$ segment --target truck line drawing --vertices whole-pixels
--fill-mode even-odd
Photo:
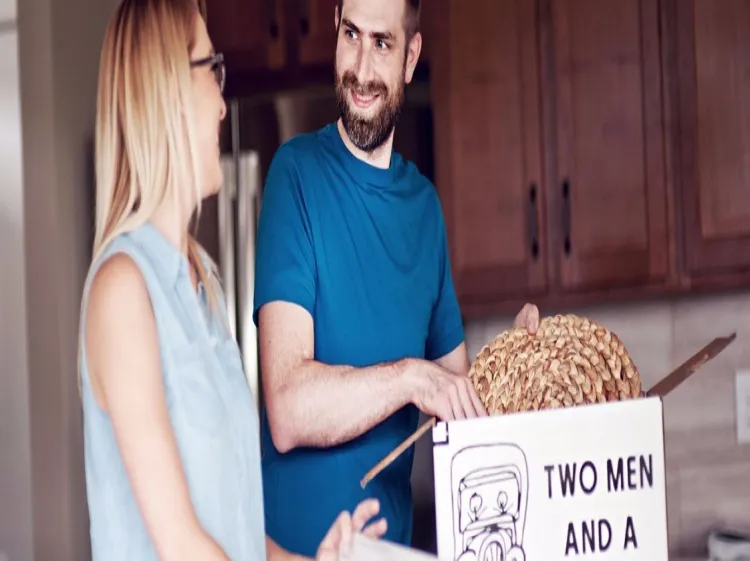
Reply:
[[[454,454],[451,460],[451,484],[454,550],[454,561],[525,561],[523,538],[528,498],[528,468],[525,453],[516,444],[498,443],[476,445],[464,447]]]

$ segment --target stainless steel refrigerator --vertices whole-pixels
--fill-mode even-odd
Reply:
[[[252,318],[252,308],[254,281],[254,254],[259,188],[261,181],[258,153],[254,151],[238,151],[222,156],[221,163],[224,175],[224,183],[218,195],[204,202],[200,217],[198,239],[217,264],[225,293],[231,330],[240,347],[249,387],[259,405],[259,378],[257,337]]]
[[[226,297],[232,332],[240,347],[249,385],[259,407],[262,407],[259,367],[257,333],[252,317],[254,282],[255,243],[258,218],[262,201],[262,188],[267,170],[274,153],[281,143],[298,133],[310,131],[336,118],[334,101],[327,89],[255,99],[227,99],[227,117],[222,125],[221,140],[221,162],[224,178],[224,182],[219,194],[204,201],[198,225],[198,239],[218,265]]]

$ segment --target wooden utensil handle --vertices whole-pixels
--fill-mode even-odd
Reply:
[[[362,488],[364,489],[367,483],[375,477],[392,463],[427,431],[434,426],[437,418],[433,417],[422,425],[410,436],[369,471],[360,482]]]

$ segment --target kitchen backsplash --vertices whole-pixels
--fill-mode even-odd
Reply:
[[[735,375],[737,369],[750,368],[750,291],[745,293],[621,306],[569,310],[599,322],[620,337],[641,373],[645,389],[649,387],[715,337],[737,332],[737,338],[725,351],[706,365],[664,400],[667,474],[668,520],[671,552],[682,555],[704,554],[708,532],[716,527],[750,532],[750,445],[738,445],[736,435]],[[501,317],[482,321],[474,321],[466,325],[467,341],[471,358],[488,342],[512,323],[512,317]]]

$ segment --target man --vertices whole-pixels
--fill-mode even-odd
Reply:
[[[258,231],[254,317],[259,329],[261,367],[265,401],[263,429],[263,470],[267,534],[283,547],[310,557],[336,515],[369,495],[377,498],[389,526],[385,538],[408,545],[411,539],[412,508],[410,482],[413,446],[362,491],[358,482],[367,471],[416,429],[420,411],[447,420],[487,415],[466,376],[469,366],[461,317],[453,286],[444,222],[438,197],[430,182],[392,150],[394,127],[421,50],[419,0],[339,0],[334,19],[338,30],[335,76],[340,119],[316,132],[297,136],[280,147],[269,169]],[[539,312],[528,305],[515,320],[535,331]]]

